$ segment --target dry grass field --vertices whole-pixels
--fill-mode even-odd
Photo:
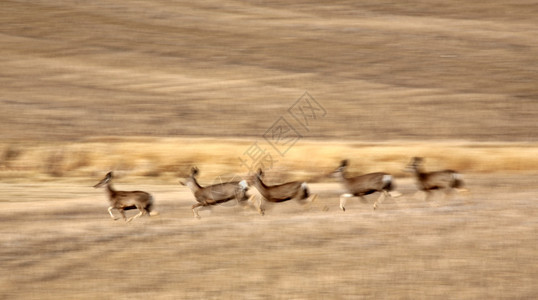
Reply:
[[[0,200],[0,299],[107,299],[111,298],[198,299],[485,299],[532,299],[538,297],[538,123],[538,5],[533,1],[408,1],[389,3],[377,1],[187,1],[6,1],[0,5]],[[262,153],[269,183],[306,179],[319,198],[311,207],[290,202],[270,206],[262,217],[255,210],[227,204],[201,211],[201,220],[193,219],[190,207],[195,201],[189,190],[177,183],[195,164],[200,169],[202,185],[248,174],[250,164],[242,163]],[[376,212],[371,209],[376,195],[348,202],[345,213],[337,207],[342,185],[325,176],[343,159],[350,159],[350,174],[391,171],[402,197],[386,200]],[[114,185],[121,190],[146,190],[154,195],[160,216],[139,218],[128,224],[108,217],[105,191],[91,188],[110,170],[115,171]],[[427,170],[451,168],[462,172],[470,192],[426,202],[418,195],[412,177],[401,170],[412,156],[424,156]]]
[[[445,200],[441,197],[429,202],[413,197],[414,186],[408,178],[397,181],[402,197],[386,201],[374,212],[371,207],[374,197],[367,198],[370,203],[349,200],[346,212],[339,211],[337,198],[342,188],[336,183],[312,184],[311,189],[320,196],[317,204],[307,208],[292,202],[275,205],[260,217],[256,211],[234,206],[220,206],[201,212],[201,220],[193,218],[190,207],[194,201],[189,190],[178,185],[140,184],[116,184],[117,188],[147,190],[155,196],[160,217],[141,218],[127,224],[109,219],[104,191],[90,188],[98,180],[85,182],[60,181],[52,183],[2,184],[3,194],[14,201],[1,204],[0,221],[2,273],[0,280],[0,297],[10,299],[105,298],[206,299],[333,299],[378,298],[530,299],[535,297],[538,272],[536,264],[538,213],[536,176],[473,175],[466,178],[472,193]]]

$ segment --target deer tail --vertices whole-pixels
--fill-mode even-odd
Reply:
[[[243,180],[239,182],[239,186],[241,190],[246,191],[250,188],[249,187],[248,184],[246,180]]]
[[[149,215],[150,216],[156,216],[161,214],[159,212],[154,210],[154,199],[152,195],[149,195],[150,199],[149,197],[148,206],[147,204],[146,208],[145,208]]]
[[[384,185],[383,184],[383,189],[387,191],[391,191],[395,189],[395,186],[392,175],[386,174],[384,175],[383,176],[382,181]]]
[[[453,173],[452,175],[453,179],[452,186],[454,188],[463,188],[464,186],[463,176],[461,174],[457,173]]]
[[[304,182],[301,184],[302,196],[301,194],[301,199],[305,199],[309,197],[310,195],[309,189],[307,184],[308,183]]]

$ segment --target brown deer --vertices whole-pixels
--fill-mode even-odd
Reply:
[[[353,177],[347,177],[346,173],[346,169],[348,165],[348,160],[343,160],[340,165],[332,174],[333,177],[337,177],[341,179],[348,193],[342,194],[340,197],[340,208],[345,212],[345,204],[348,198],[355,196],[357,196],[364,200],[364,196],[377,192],[380,192],[381,194],[374,203],[373,207],[374,211],[380,203],[387,197],[392,197],[389,192],[394,189],[393,178],[391,174],[380,172],[371,173]],[[400,195],[397,192],[395,196]]]
[[[192,211],[195,218],[201,218],[196,208],[215,205],[235,199],[240,203],[248,199],[246,194],[248,187],[246,180],[221,183],[203,187],[197,182],[196,177],[199,173],[199,171],[196,167],[192,167],[190,176],[184,181],[180,181],[181,184],[188,187],[192,192],[195,198],[198,203],[192,206]],[[264,212],[258,205],[258,211],[262,216]]]
[[[424,172],[422,165],[424,159],[420,157],[413,157],[405,170],[414,173],[417,181],[417,186],[419,190],[425,192],[426,194],[425,200],[428,201],[433,194],[433,190],[444,190],[446,198],[455,189],[460,189],[465,192],[467,189],[463,189],[464,183],[461,174],[453,170],[445,170],[430,172]]]
[[[314,194],[310,194],[308,186],[306,182],[295,181],[276,185],[269,186],[264,183],[262,179],[265,173],[259,168],[253,179],[253,184],[257,189],[263,198],[270,202],[275,203],[284,202],[293,199],[297,200],[301,204],[311,203],[315,201],[318,195]],[[259,207],[261,207],[262,199],[259,202]],[[254,198],[253,194],[250,199]]]
[[[125,221],[128,222],[143,215],[149,215],[151,216],[158,215],[159,212],[153,211],[154,199],[149,193],[141,191],[116,191],[111,184],[111,180],[113,176],[112,172],[108,172],[102,180],[93,187],[96,188],[106,185],[108,193],[110,205],[112,205],[107,209],[113,221],[118,219],[112,214],[112,209],[115,209],[119,211]],[[139,213],[131,218],[127,219],[124,210],[138,209]]]

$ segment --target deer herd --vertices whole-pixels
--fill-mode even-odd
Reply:
[[[193,167],[189,176],[179,183],[191,189],[197,203],[191,206],[194,217],[199,218],[198,209],[202,207],[211,206],[234,200],[241,205],[254,205],[260,215],[264,215],[263,200],[269,203],[281,203],[292,199],[301,204],[313,203],[318,196],[311,193],[307,183],[302,181],[296,181],[273,185],[269,185],[264,182],[264,172],[260,169],[246,180],[226,182],[210,185],[204,187],[199,184],[196,178],[199,173],[197,168]],[[396,191],[392,174],[381,172],[370,173],[352,177],[347,176],[346,169],[349,164],[348,160],[343,160],[337,168],[327,176],[341,179],[346,192],[340,195],[340,208],[344,212],[347,199],[353,197],[358,197],[364,200],[364,196],[378,192],[380,195],[373,204],[374,211],[381,202],[387,198],[402,196],[402,194]],[[104,178],[94,186],[96,188],[106,186],[110,204],[108,211],[112,219],[117,220],[111,210],[116,209],[121,215],[123,219],[127,222],[144,215],[154,216],[160,214],[154,209],[154,199],[149,193],[141,191],[118,191],[114,189],[111,183],[113,176],[112,172],[108,172]],[[404,170],[414,174],[418,192],[425,192],[425,201],[430,201],[434,190],[443,190],[446,198],[456,191],[466,191],[463,187],[462,175],[454,170],[445,170],[430,172],[425,172],[422,167],[423,158],[413,157]],[[254,186],[258,190],[260,197],[256,201],[256,195],[247,196],[247,192],[250,186]],[[139,209],[139,214],[127,219],[124,210]]]

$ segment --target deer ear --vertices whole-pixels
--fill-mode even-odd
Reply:
[[[112,171],[110,171],[106,174],[106,178],[112,178],[113,174]]]
[[[344,160],[342,160],[341,163],[341,167],[346,167],[348,164],[348,160],[346,159]]]
[[[196,176],[199,172],[198,168],[196,167],[192,167],[191,172],[191,176]]]

